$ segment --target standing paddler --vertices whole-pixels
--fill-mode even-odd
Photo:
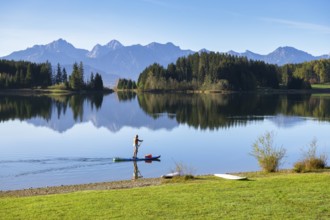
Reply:
[[[139,142],[143,142],[143,140],[140,140],[138,137],[138,135],[136,135],[133,140],[133,144],[134,150],[133,158],[137,158],[138,151],[139,145],[140,147]]]

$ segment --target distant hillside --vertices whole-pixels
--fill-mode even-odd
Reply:
[[[246,57],[249,59],[263,61],[270,64],[275,64],[281,66],[289,63],[294,64],[306,62],[314,60],[325,59],[329,59],[330,55],[314,56],[306,52],[297,49],[292,47],[279,47],[274,51],[266,55],[263,55],[257,54],[247,50],[247,51],[243,53],[239,53],[234,51],[230,51],[226,53],[237,56]]]

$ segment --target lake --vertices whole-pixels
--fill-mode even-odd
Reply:
[[[0,156],[0,190],[9,190],[51,186],[132,179],[135,168],[143,178],[156,177],[174,171],[177,165],[194,175],[260,170],[257,161],[250,154],[253,142],[267,131],[273,131],[275,135],[275,145],[286,149],[287,153],[281,168],[292,168],[294,163],[302,157],[303,149],[307,149],[313,138],[317,139],[320,152],[329,153],[330,139],[330,95],[304,94],[225,94],[152,94],[114,93],[107,95],[78,95],[49,97],[45,96],[26,96],[0,95],[0,131],[1,135]],[[144,140],[139,150],[139,157],[146,154],[161,155],[161,160],[150,163],[140,162],[135,164],[131,162],[113,163],[112,157],[131,157],[133,153],[132,140],[137,133]]]

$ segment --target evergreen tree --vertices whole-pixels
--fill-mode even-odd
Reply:
[[[62,73],[62,82],[67,83],[68,79],[66,78],[68,78],[67,73],[65,68],[63,66]]]
[[[22,69],[20,69],[19,74],[19,82],[18,83],[24,86],[25,82],[25,77],[24,73]]]
[[[103,90],[104,88],[102,77],[99,73],[96,73],[94,80],[94,90]]]
[[[63,77],[61,67],[59,63],[57,65],[57,69],[55,77],[55,84],[59,84],[59,83],[63,82]]]
[[[16,72],[14,78],[14,82],[18,84],[19,82],[20,84],[20,80],[19,76],[20,78],[19,71],[20,70],[16,70]]]
[[[76,62],[73,65],[73,70],[70,77],[70,81],[69,84],[71,89],[77,90],[82,89],[82,85],[81,81],[82,82],[81,76],[78,65]]]
[[[83,64],[81,61],[79,64],[79,76],[81,88],[83,88],[84,84],[84,69]]]
[[[52,84],[52,68],[51,64],[47,61],[46,62],[42,67],[41,74],[43,74],[42,79],[43,77],[42,82],[43,80],[42,84],[45,86],[48,86]]]
[[[28,64],[27,68],[27,72],[25,80],[27,86],[31,86],[33,83],[32,73],[31,68],[31,64]]]
[[[117,89],[136,89],[137,87],[136,82],[130,79],[119,79],[117,83]]]

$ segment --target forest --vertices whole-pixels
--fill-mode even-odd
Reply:
[[[322,60],[318,60],[307,62],[306,62],[299,64],[287,64],[279,68],[281,79],[280,79],[283,84],[288,84],[292,78],[298,78],[310,83],[311,84],[317,84],[322,83],[320,84],[329,83],[330,81],[330,59],[320,59]]]
[[[237,57],[226,54],[210,52],[210,53],[202,52],[204,53],[196,53],[187,57],[179,58],[174,65],[174,63],[169,64],[166,69],[156,63],[146,68],[139,76],[137,85],[139,89],[146,90],[163,90],[165,89],[174,90],[254,90],[259,87],[279,88],[279,80],[277,66],[258,61],[251,61],[244,57]]]
[[[212,52],[208,53],[203,52],[180,58],[174,63],[170,64],[165,68],[156,63],[148,67],[140,74],[137,84],[138,89],[143,90],[233,90],[240,91],[255,90],[259,88],[269,88],[276,89],[280,88],[293,89],[311,89],[311,84],[318,83],[328,83],[330,79],[330,60],[320,60],[302,63],[303,64],[288,64],[280,67],[275,65],[265,63],[261,61],[257,61],[249,60],[244,57],[239,57],[226,54]]]
[[[116,89],[117,88],[119,90],[129,90],[136,89],[137,87],[136,82],[130,79],[120,78],[117,83]]]
[[[311,84],[326,83],[330,83],[330,59],[325,59],[312,61],[299,64],[287,64],[283,66],[278,66],[258,61],[249,60],[244,57],[239,57],[221,53],[209,52],[211,53],[202,52],[179,58],[175,63],[168,64],[167,68],[155,63],[149,66],[140,74],[137,83],[130,79],[119,79],[117,85],[117,89],[122,90],[138,89],[141,90],[231,90],[240,91],[255,90],[259,88],[269,88],[276,89],[280,88],[293,89],[311,89]],[[66,69],[61,67],[59,63],[55,69],[49,62],[39,64],[25,61],[18,61],[0,60],[0,89],[34,88],[37,87],[45,88],[52,86],[59,88],[73,90],[104,90],[102,75],[91,73],[89,79],[85,79],[83,63],[74,63],[71,74],[67,73]]]
[[[103,90],[103,83],[102,76],[96,72],[95,76],[92,72],[89,80],[84,80],[84,68],[82,62],[73,64],[73,70],[69,77],[65,68],[61,68],[60,64],[57,64],[57,68],[53,70],[52,65],[48,62],[38,64],[30,62],[22,61],[18,61],[0,60],[0,89],[9,89],[32,88],[40,87],[42,88],[46,88],[50,86],[57,86],[58,88],[62,88],[72,90]]]

